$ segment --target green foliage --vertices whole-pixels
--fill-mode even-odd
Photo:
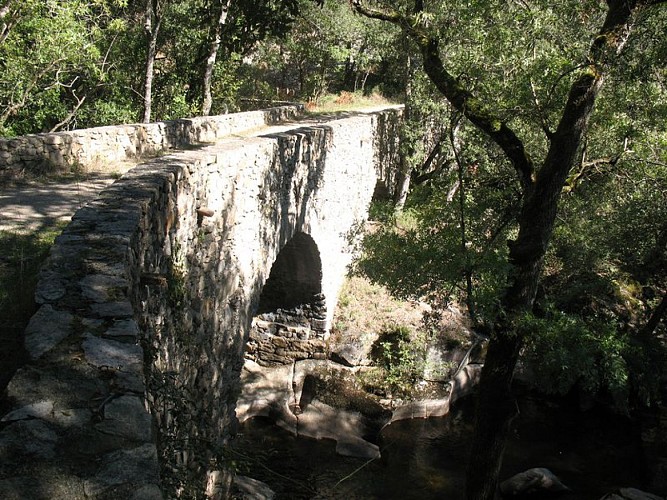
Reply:
[[[38,2],[30,0],[22,2],[14,11],[15,2],[9,6],[10,25],[4,40],[0,45],[0,63],[3,67],[0,82],[0,135],[16,135],[49,130],[56,127],[88,126],[87,120],[78,122],[74,119],[78,112],[86,109],[107,93],[115,40],[122,37],[127,25],[122,18],[116,16],[123,11],[125,1],[75,0]]]
[[[332,0],[326,0],[321,7],[310,1],[301,2],[299,15],[288,35],[283,38],[274,38],[271,42],[258,47],[253,56],[257,61],[254,66],[261,79],[270,82],[269,89],[272,97],[285,97],[316,101],[327,93],[337,94],[341,89],[352,92],[361,91],[368,94],[383,78],[380,74],[386,62],[393,57],[393,48],[397,31],[393,29],[388,30],[365,18],[354,15],[345,3]]]
[[[376,392],[380,391],[389,393],[393,396],[410,398],[415,383],[422,378],[425,362],[426,339],[403,325],[382,331],[370,351],[370,357],[381,370],[377,372],[366,373],[362,381],[367,387]]]
[[[573,315],[551,310],[543,319],[529,314],[520,322],[519,329],[529,339],[524,358],[533,372],[537,386],[546,392],[564,395],[577,386],[588,394],[606,393],[612,395],[617,404],[626,407],[629,391],[629,369],[624,357],[629,351],[630,344],[628,336],[619,332],[614,324],[600,321],[592,323],[588,323]]]
[[[498,297],[505,283],[507,250],[505,242],[514,228],[509,222],[514,214],[516,193],[511,176],[494,166],[493,161],[484,151],[466,147],[460,154],[468,166],[465,174],[466,194],[464,213],[468,231],[465,248],[461,243],[460,206],[458,196],[457,178],[454,172],[444,172],[432,179],[428,185],[417,186],[413,191],[402,214],[396,220],[389,207],[380,205],[373,209],[373,216],[386,222],[376,231],[364,238],[364,252],[358,264],[358,270],[387,287],[399,297],[420,297],[440,306],[450,300],[462,299],[465,294],[465,272],[472,272],[475,291],[473,301],[482,318],[490,318],[494,314]]]

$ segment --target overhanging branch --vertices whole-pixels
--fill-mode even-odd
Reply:
[[[417,43],[422,54],[424,69],[431,80],[451,105],[478,128],[485,133],[501,148],[512,164],[517,173],[524,191],[532,190],[534,179],[534,164],[525,150],[523,143],[511,128],[477,97],[464,87],[460,83],[446,68],[439,52],[437,39],[433,38],[420,24],[419,15],[404,14],[392,8],[377,9],[368,7],[360,0],[350,0],[350,4],[356,12],[367,17],[392,23],[398,26]]]

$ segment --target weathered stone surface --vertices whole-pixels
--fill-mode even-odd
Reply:
[[[23,460],[31,457],[35,458],[50,459],[55,457],[55,448],[59,438],[55,431],[42,421],[37,419],[31,420],[20,420],[12,423],[0,431],[0,461],[12,462],[18,460]]]
[[[499,488],[503,498],[516,498],[531,495],[546,495],[550,493],[565,492],[570,489],[562,483],[559,478],[548,469],[544,468],[532,468],[516,475],[502,482]]]
[[[82,344],[83,351],[87,361],[93,365],[99,367],[108,367],[119,370],[140,373],[143,367],[143,349],[138,345],[134,345],[101,338],[88,334]]]
[[[135,396],[121,396],[105,404],[103,412],[104,420],[95,426],[101,432],[129,439],[139,441],[150,441],[152,437],[151,426],[151,417],[145,408],[140,398]]]
[[[285,365],[264,369],[256,363],[248,360],[244,365],[241,375],[241,383],[243,391],[236,401],[236,418],[241,422],[256,416],[280,415],[282,419],[288,418],[290,428],[296,421],[288,407],[292,391],[292,377],[293,367]]]
[[[40,357],[55,346],[70,334],[72,325],[73,315],[66,311],[55,310],[51,305],[46,304],[41,306],[37,312],[31,319],[25,331],[25,346],[26,350],[32,359],[36,359]]]
[[[4,500],[52,500],[56,499],[61,500],[85,500],[86,498],[83,489],[83,481],[75,477],[61,477],[53,474],[49,476],[39,476],[33,475],[16,477],[5,480],[0,480],[0,497]]]
[[[610,493],[604,496],[601,500],[664,500],[664,497],[663,497],[634,488],[621,488],[616,492]]]
[[[397,407],[393,412],[391,421],[393,422],[406,419],[421,418],[438,417],[446,415],[449,411],[451,402],[449,397],[444,398],[420,401],[416,401]]]
[[[113,325],[105,332],[104,336],[115,337],[127,337],[136,338],[139,333],[139,329],[138,325],[136,321],[132,319],[124,319],[120,320],[114,321]]]
[[[352,344],[348,344],[339,347],[330,354],[331,360],[349,367],[361,366],[369,363],[368,358],[368,350],[359,345]]]
[[[363,416],[358,412],[334,408],[317,400],[313,400],[297,418],[298,422],[297,432],[300,436],[318,439],[331,439],[337,441],[336,450],[339,454],[344,455],[370,459],[380,457],[380,452],[378,446],[365,440],[362,436],[366,433],[367,428]]]
[[[132,304],[127,301],[120,301],[118,302],[106,302],[93,304],[92,309],[94,313],[103,318],[129,318],[133,316],[133,311]]]
[[[349,372],[350,369],[329,361],[303,360],[296,362],[294,366],[262,367],[251,361],[246,361],[241,379],[243,390],[237,404],[237,416],[241,422],[253,416],[267,416],[275,420],[277,425],[293,434],[316,439],[331,439],[337,442],[337,452],[343,455],[365,458],[379,458],[379,448],[362,437],[369,432],[367,419],[358,411],[336,408],[320,401],[304,387],[307,377],[317,374],[329,373],[334,378],[336,373]]]
[[[154,444],[146,444],[133,449],[116,451],[102,458],[101,464],[95,477],[85,482],[85,494],[94,497],[103,493],[109,494],[109,490],[123,491],[122,487],[126,486],[126,494],[136,493],[136,486],[140,485],[157,498],[162,498],[157,493],[154,486],[159,485],[159,473],[157,465],[157,452]]]
[[[234,498],[237,498],[247,500],[271,500],[275,497],[275,493],[269,486],[262,482],[249,477],[236,475],[233,480],[234,494]]]
[[[182,454],[183,464],[203,486],[206,472],[200,465],[208,451],[202,443],[226,441],[232,428],[247,329],[273,263],[287,243],[300,237],[309,242],[322,267],[299,269],[304,276],[315,276],[320,296],[314,297],[303,319],[278,330],[280,335],[264,338],[260,346],[277,359],[325,356],[326,336],[339,288],[352,255],[347,233],[365,219],[377,177],[387,182],[392,173],[390,158],[396,151],[398,113],[388,110],[386,118],[359,114],[318,126],[243,140],[233,139],[157,158],[133,168],[98,199],[78,212],[51,251],[39,300],[45,302],[27,332],[26,344],[32,357],[40,360],[19,371],[8,387],[9,399],[16,404],[0,440],[2,453],[42,453],[30,473],[44,478],[56,469],[62,485],[70,480],[86,490],[64,498],[101,495],[105,498],[158,497],[157,455],[151,442],[153,421],[178,431],[177,442],[187,444]],[[261,412],[280,415],[283,424],[295,430],[297,419],[290,379],[292,367],[289,363],[280,377],[268,382],[266,391],[255,384],[256,393],[239,400],[239,415]],[[133,139],[117,141],[123,153],[155,151],[194,137],[188,130],[207,122],[196,119],[188,124],[124,126],[122,134]],[[71,158],[82,163],[106,156],[104,142],[119,137],[112,129],[97,130],[88,136],[96,151],[80,143],[86,134],[72,133]],[[340,448],[373,457],[375,452],[348,433]],[[145,394],[157,411],[153,420],[146,410]],[[204,131],[196,137],[220,137],[220,130]],[[9,469],[0,468],[0,482],[11,480]],[[343,421],[363,423],[358,414],[351,412]],[[145,276],[164,276],[160,284],[146,282]],[[196,209],[206,207],[211,215],[203,218]],[[304,405],[314,412],[319,404],[304,401]],[[127,450],[134,443],[151,446]]]
[[[48,419],[52,414],[54,406],[53,401],[40,401],[35,403],[22,407],[5,415],[0,421],[4,422],[9,421],[24,420],[30,418]]]
[[[55,272],[53,276],[42,276],[35,293],[35,299],[38,304],[43,304],[55,301],[64,296],[66,292],[65,283]]]
[[[95,302],[106,302],[112,300],[120,293],[126,293],[129,287],[128,281],[117,276],[102,275],[96,274],[90,274],[81,280],[81,287],[83,296]]]
[[[55,170],[64,170],[74,164],[84,168],[93,166],[97,163],[110,163],[132,159],[142,154],[153,154],[175,147],[201,142],[209,142],[224,136],[294,117],[302,111],[302,105],[290,105],[272,109],[223,115],[127,126],[108,126],[55,134],[51,133],[39,134],[0,140],[0,174],[9,176],[20,174],[20,170],[27,164],[46,165]]]

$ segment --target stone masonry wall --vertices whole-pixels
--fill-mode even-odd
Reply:
[[[245,354],[246,359],[250,359],[263,366],[270,366],[282,364],[288,364],[300,359],[326,359],[327,355],[326,351],[328,335],[326,320],[326,302],[323,294],[317,294],[310,303],[287,309],[278,309],[277,311],[260,314],[253,319]]]
[[[378,172],[386,172],[391,158],[377,149],[394,150],[401,110],[392,109],[381,112],[357,115],[283,133],[244,139],[230,138],[202,148],[156,158],[134,168],[78,213],[55,243],[35,294],[40,307],[26,330],[25,346],[31,361],[14,375],[0,409],[0,498],[66,499],[156,499],[174,495],[177,489],[201,499],[207,476],[223,494],[229,478],[222,460],[222,451],[235,426],[234,412],[244,348],[262,288],[277,254],[297,232],[307,233],[316,242],[322,262],[322,293],[328,305],[325,322],[330,322],[349,257],[350,232],[365,219]]]
[[[157,155],[169,150],[195,144],[207,143],[239,131],[251,129],[293,118],[303,112],[303,105],[296,104],[255,111],[223,115],[191,118],[145,124],[133,124],[92,128],[64,132],[36,134],[5,139],[0,137],[0,178],[15,178],[29,172],[39,173],[63,171],[73,166],[85,168],[97,164],[105,164]]]

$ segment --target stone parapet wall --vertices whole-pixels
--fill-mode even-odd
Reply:
[[[157,155],[173,149],[191,145],[213,142],[222,137],[294,118],[303,112],[303,105],[293,104],[263,110],[214,116],[198,117],[144,124],[133,124],[92,128],[64,132],[36,134],[12,138],[0,138],[0,178],[15,178],[30,173],[43,173],[63,171],[73,166],[85,169],[99,165],[105,165]]]
[[[235,408],[245,345],[261,291],[279,251],[300,231],[315,240],[322,260],[322,293],[329,305],[324,325],[330,320],[351,253],[349,233],[365,219],[378,172],[390,167],[379,164],[378,146],[394,147],[398,134],[387,132],[386,121],[398,128],[402,111],[392,109],[374,114],[361,114],[283,133],[244,139],[230,138],[202,148],[166,155],[135,167],[74,216],[72,222],[57,239],[41,275],[36,295],[40,307],[26,330],[26,349],[31,360],[11,380],[0,413],[0,498],[67,499],[158,499],[178,491],[200,499],[208,476],[219,483],[210,487],[223,491],[229,477],[221,463],[222,452],[235,426]],[[379,116],[385,121],[385,138],[378,137]]]

